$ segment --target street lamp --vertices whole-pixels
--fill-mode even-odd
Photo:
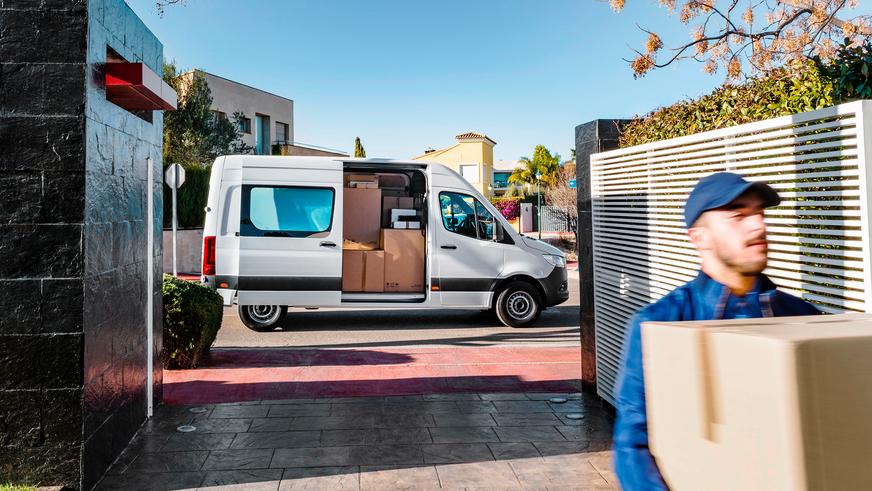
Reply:
[[[541,239],[541,201],[540,186],[541,172],[537,170],[536,176],[537,182],[537,223],[538,239],[542,240]]]

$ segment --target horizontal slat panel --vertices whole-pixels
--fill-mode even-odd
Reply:
[[[869,157],[864,127],[870,115],[862,112],[869,103],[855,102],[822,110],[592,155],[590,165],[594,263],[595,307],[599,394],[613,402],[628,319],[639,310],[697,275],[699,256],[687,237],[682,212],[688,194],[699,179],[714,172],[727,170],[744,175],[748,180],[768,182],[782,197],[781,205],[765,211],[771,256],[766,272],[782,290],[815,303],[824,312],[867,311],[870,285],[868,214],[864,188]]]

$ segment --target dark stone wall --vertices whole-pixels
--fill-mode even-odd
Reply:
[[[594,307],[594,265],[593,260],[590,161],[591,154],[618,148],[621,127],[630,121],[624,120],[597,119],[577,126],[575,130],[577,171],[578,241],[578,251],[580,288],[580,321],[582,384],[584,388],[591,390],[595,388],[596,374]]]
[[[83,308],[84,152],[84,88],[86,65],[87,10],[85,1],[54,1],[0,0],[0,259],[0,410],[0,482],[78,483],[80,479],[80,455],[82,440]]]
[[[144,61],[154,71],[162,73],[162,46],[122,0],[0,0],[0,259],[0,459],[0,482],[23,482],[91,488],[146,418],[146,307],[149,294],[155,298],[154,398],[159,402],[162,370],[159,360],[162,306],[160,293],[162,198],[161,156],[162,114],[155,111],[151,123],[106,101],[102,69],[108,46],[130,61]],[[154,251],[146,251],[146,156],[154,158]],[[155,275],[155,290],[146,292],[147,274]],[[147,271],[146,259],[150,252],[155,258],[153,271]]]
[[[107,101],[103,84],[107,47],[128,61],[144,63],[159,75],[163,70],[163,46],[122,0],[90,0],[88,12],[88,67],[85,110],[84,241],[83,290],[84,300],[84,412],[83,489],[90,489],[123,449],[146,417],[147,344],[146,327],[148,295],[154,297],[154,372],[155,402],[159,402],[162,370],[160,361],[162,304],[160,290],[162,270],[162,113],[153,111],[151,123]],[[154,267],[150,273],[147,267],[147,156],[153,160],[154,178]],[[147,291],[147,274],[154,275],[154,290]]]

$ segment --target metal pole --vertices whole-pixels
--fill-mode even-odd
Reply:
[[[537,221],[538,239],[541,239],[541,200],[540,183],[540,179],[537,174]]]
[[[153,358],[154,292],[154,212],[153,208],[154,180],[153,160],[147,156],[147,222],[146,226],[147,232],[147,287],[146,291],[147,299],[146,326],[147,350],[146,371],[147,377],[146,393],[147,419],[153,416]]]
[[[178,170],[178,166],[174,164],[173,168],[174,180],[172,188],[172,199],[173,203],[172,206],[173,210],[172,229],[172,240],[173,262],[173,276],[177,277],[177,251],[176,246],[177,224],[177,201],[176,197],[179,178]]]

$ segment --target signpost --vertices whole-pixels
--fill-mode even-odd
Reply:
[[[177,224],[177,198],[176,200],[177,189],[185,182],[185,171],[183,167],[178,164],[172,164],[166,168],[165,177],[165,182],[172,190],[172,240],[173,262],[173,275],[177,277],[177,255],[176,246]]]

